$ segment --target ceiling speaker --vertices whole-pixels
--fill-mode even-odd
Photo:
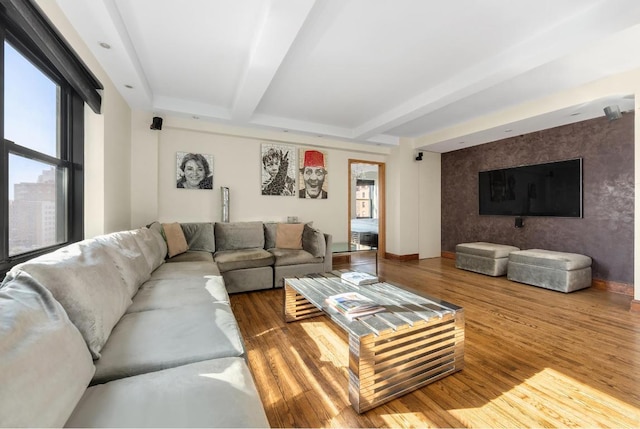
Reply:
[[[163,119],[160,117],[153,117],[151,126],[150,127],[151,130],[161,130],[162,128]]]
[[[623,116],[620,110],[618,105],[611,105],[613,106],[608,106],[604,108],[604,112],[607,118],[611,121],[619,119]]]

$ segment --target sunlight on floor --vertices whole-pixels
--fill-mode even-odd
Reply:
[[[512,425],[570,427],[570,426],[593,427],[605,425],[615,427],[640,427],[640,410],[621,400],[597,390],[590,386],[550,368],[547,368],[506,392],[479,407],[455,409],[449,410],[453,416],[463,422],[467,422],[470,427],[504,425]],[[478,416],[491,416],[491,421],[477,420]],[[512,410],[508,415],[503,411],[506,409]]]

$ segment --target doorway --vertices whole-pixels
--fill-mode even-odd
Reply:
[[[381,162],[348,159],[349,168],[348,239],[350,243],[377,248],[377,254],[384,258],[386,239],[386,213],[385,164]]]

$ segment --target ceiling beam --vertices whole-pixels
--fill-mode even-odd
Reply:
[[[575,15],[494,56],[483,61],[401,104],[354,128],[353,137],[358,140],[365,140],[435,111],[447,105],[506,81],[533,69],[568,55],[586,46],[592,45],[600,40],[637,24],[640,17],[640,2],[633,0],[623,0],[621,5],[603,1],[583,12]]]
[[[292,45],[315,4],[315,0],[298,0],[294,1],[278,0],[271,0],[265,9],[261,27],[257,29],[254,44],[250,52],[244,73],[236,92],[231,114],[232,122],[241,123],[249,121]]]

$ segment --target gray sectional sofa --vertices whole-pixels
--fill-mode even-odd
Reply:
[[[260,225],[263,231],[262,253],[258,245],[256,224],[179,224],[188,247],[167,260],[168,244],[176,248],[169,231],[176,231],[175,225],[154,223],[149,227],[114,233],[79,242],[16,266],[5,277],[0,287],[0,427],[267,427],[269,423],[247,364],[243,340],[230,305],[226,279],[234,285],[234,291],[253,290],[275,285],[278,274],[287,275],[301,268],[282,263],[290,260],[310,269],[325,268],[325,257],[303,255],[304,249],[281,249],[285,259],[278,262],[280,250],[265,249],[264,239],[270,226]],[[320,253],[332,238],[323,235],[324,247],[307,249]],[[270,260],[271,265],[262,265],[254,255],[261,255]],[[307,238],[320,233],[307,226]],[[207,232],[218,234],[213,242]]]
[[[308,224],[265,223],[258,221],[252,222],[210,223],[179,223],[186,243],[179,244],[174,256],[168,259],[168,262],[207,259],[212,256],[224,280],[227,290],[232,293],[282,287],[284,278],[332,270],[332,236],[322,232]],[[171,248],[172,240],[168,236],[168,243]]]

